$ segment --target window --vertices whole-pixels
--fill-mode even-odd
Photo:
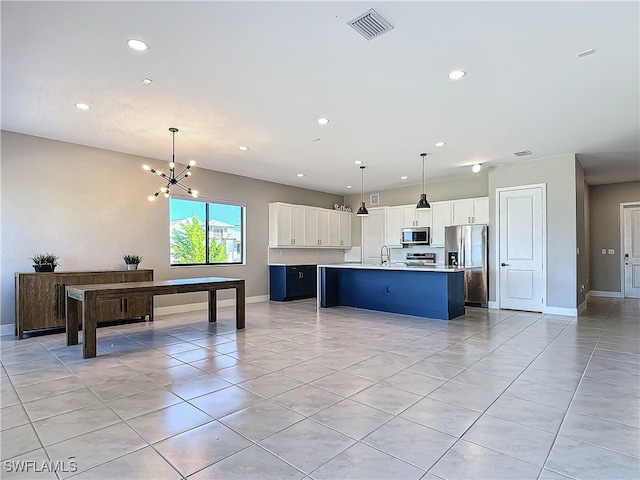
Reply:
[[[172,266],[183,265],[244,264],[244,206],[226,203],[210,202],[203,200],[194,200],[177,197],[170,197],[170,257]]]

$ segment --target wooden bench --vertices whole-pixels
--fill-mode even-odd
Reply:
[[[66,286],[66,323],[67,345],[77,345],[79,325],[81,320],[83,331],[83,358],[91,358],[96,356],[96,331],[100,302],[114,298],[145,297],[152,297],[156,295],[165,295],[208,291],[208,322],[217,322],[217,306],[216,291],[224,289],[236,289],[236,329],[245,329],[245,279],[240,279],[217,277],[206,277],[158,281],[150,281],[123,283],[80,285]]]

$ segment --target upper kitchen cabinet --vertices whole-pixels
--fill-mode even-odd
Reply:
[[[476,224],[488,224],[489,220],[489,200],[487,196],[479,198],[463,199],[451,201],[452,223],[453,225]]]
[[[351,212],[347,212],[339,211],[339,245],[343,247],[351,247],[351,221],[353,215]]]
[[[386,207],[385,228],[386,235],[385,238],[387,246],[401,246],[401,229],[407,227],[412,227],[421,226],[430,227],[432,222],[432,214],[430,209],[417,209],[414,204],[400,206]]]
[[[382,208],[368,208],[369,215],[364,217],[360,217],[362,222],[362,248],[363,262],[366,264],[378,264],[381,260],[381,252],[382,246],[386,244],[385,231],[385,222],[386,210],[383,206]]]
[[[286,247],[305,246],[305,206],[294,205],[277,202],[269,204],[269,247]]]
[[[440,247],[444,246],[444,235],[446,226],[452,225],[452,201],[445,201],[443,202],[432,202],[431,205],[432,225],[431,232],[431,246],[436,246]]]
[[[315,207],[274,202],[269,204],[269,247],[274,248],[287,247],[300,248],[304,247],[327,248],[351,248],[351,213]]]

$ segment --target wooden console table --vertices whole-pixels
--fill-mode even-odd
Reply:
[[[83,358],[90,358],[95,357],[97,352],[96,337],[97,317],[101,303],[115,298],[130,297],[142,297],[151,298],[155,295],[162,295],[208,291],[208,322],[215,322],[217,318],[217,306],[216,291],[223,289],[236,289],[236,329],[245,329],[245,279],[240,279],[216,277],[199,278],[177,279],[172,280],[92,285],[80,285],[66,286],[66,323],[67,345],[77,345],[79,324],[81,318],[83,330]]]

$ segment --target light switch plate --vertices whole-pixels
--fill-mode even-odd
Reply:
[[[613,249],[608,249],[608,254],[611,255],[615,254],[615,250]]]
[[[607,252],[607,250],[606,249],[602,249],[601,252],[601,254],[605,255]]]

